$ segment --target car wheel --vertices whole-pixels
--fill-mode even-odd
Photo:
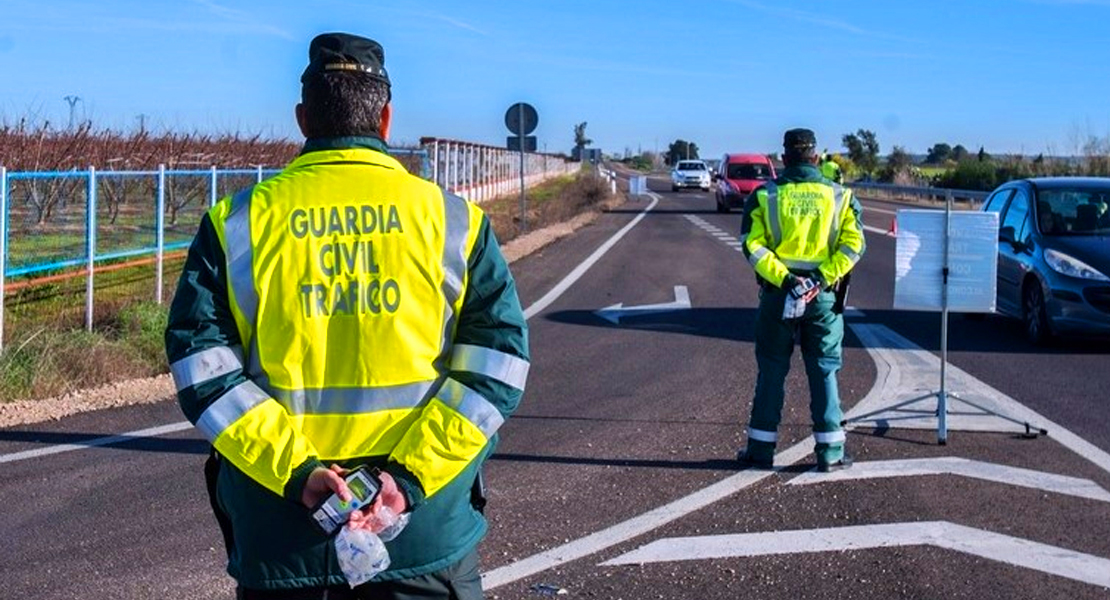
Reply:
[[[1042,345],[1048,342],[1052,335],[1047,315],[1047,309],[1045,299],[1041,288],[1037,280],[1027,283],[1023,292],[1023,313],[1026,337],[1032,344]]]
[[[679,186],[675,185],[672,184],[672,192],[676,192],[679,191]]]
[[[717,200],[716,205],[716,211],[719,213],[728,213],[729,209],[727,205],[722,203],[720,200]]]

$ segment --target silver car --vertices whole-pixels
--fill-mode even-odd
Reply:
[[[985,201],[982,210],[998,212],[1000,222],[997,285],[997,311],[1024,320],[1027,339],[1035,343],[1043,343],[1056,334],[1110,335],[1110,178],[1081,178],[1063,177],[1016,180],[999,186]]]
[[[672,191],[678,191],[679,189],[696,187],[704,191],[708,191],[710,186],[711,179],[709,170],[705,162],[698,160],[680,160],[675,166],[671,173],[672,183]]]

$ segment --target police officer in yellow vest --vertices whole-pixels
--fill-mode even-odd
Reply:
[[[823,176],[831,181],[839,184],[843,182],[843,176],[841,167],[827,151],[821,155],[820,169]]]
[[[816,167],[815,134],[807,129],[793,129],[785,132],[783,160],[786,168],[777,179],[756,190],[746,200],[742,234],[744,252],[755,271],[761,287],[755,337],[755,351],[759,370],[749,424],[747,447],[737,454],[741,466],[772,467],[784,397],[784,386],[796,337],[800,343],[810,390],[810,405],[818,467],[823,472],[851,466],[851,457],[844,452],[845,435],[841,427],[842,415],[838,399],[837,374],[841,367],[842,315],[836,309],[836,286],[858,262],[865,249],[860,206],[849,190],[826,179]]]
[[[215,448],[207,468],[212,502],[229,548],[229,573],[238,581],[238,598],[482,598],[476,547],[487,529],[481,510],[480,468],[495,446],[498,428],[519,404],[529,367],[527,330],[514,283],[486,216],[478,207],[408,173],[386,147],[392,113],[390,84],[380,44],[362,37],[333,32],[313,39],[295,117],[307,140],[301,154],[278,175],[224,199],[208,212],[190,249],[171,310],[165,341],[181,409]],[[375,531],[370,512],[383,505],[411,515],[407,527],[387,545],[392,565],[372,581],[351,590],[338,565],[333,541],[314,526],[308,509],[333,493],[349,494],[341,474],[361,464],[381,469],[381,502],[351,518]]]

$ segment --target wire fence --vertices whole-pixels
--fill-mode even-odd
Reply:
[[[172,295],[188,247],[205,212],[221,198],[278,173],[279,169],[259,167],[252,169],[165,169],[143,171],[87,170],[59,172],[9,172],[0,166],[0,352],[6,340],[23,339],[48,329],[84,329],[90,331],[109,322],[121,307],[146,299],[161,303]],[[509,182],[524,180],[528,186],[571,171],[574,167],[562,157],[530,154],[524,162],[524,177],[520,176],[519,153],[517,169],[510,169],[507,151],[477,144],[428,138],[432,143],[416,149],[391,149],[391,153],[409,170],[471,200],[480,201],[511,192]]]

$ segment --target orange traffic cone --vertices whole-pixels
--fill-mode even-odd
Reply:
[[[898,234],[897,219],[896,217],[892,218],[890,227],[887,232],[887,236],[897,237]]]

